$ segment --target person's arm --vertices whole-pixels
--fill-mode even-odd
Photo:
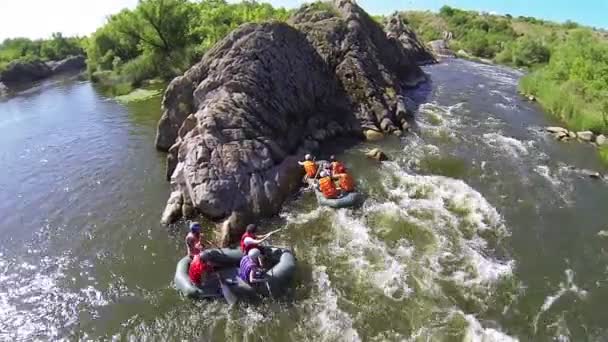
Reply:
[[[304,166],[304,162],[298,161],[298,163],[300,166]]]
[[[248,237],[244,240],[245,245],[254,244],[259,244],[266,240],[267,237],[264,237],[260,239],[255,239]]]
[[[255,275],[256,269],[252,269],[250,272],[249,277],[249,282],[250,284],[257,283],[265,282],[267,280],[263,278],[256,278]]]

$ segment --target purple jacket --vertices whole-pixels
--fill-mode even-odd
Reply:
[[[245,282],[249,283],[250,278],[249,275],[250,275],[252,271],[257,271],[258,267],[246,254],[241,260],[240,264],[239,273],[239,277],[245,281]]]

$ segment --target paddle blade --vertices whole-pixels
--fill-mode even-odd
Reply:
[[[227,302],[230,306],[234,305],[239,300],[236,296],[231,290],[227,284],[225,283],[218,277],[220,284],[223,296]]]

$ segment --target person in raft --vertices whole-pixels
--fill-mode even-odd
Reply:
[[[249,224],[246,228],[246,232],[242,235],[240,243],[240,247],[242,252],[246,255],[251,249],[257,249],[261,251],[263,250],[263,247],[259,245],[270,237],[271,233],[263,235],[257,236],[256,234],[257,230],[257,226],[254,224]]]
[[[190,222],[190,231],[187,235],[185,240],[187,248],[187,254],[192,258],[197,255],[202,251],[201,238],[201,233],[200,235],[201,227],[198,222]]]
[[[311,155],[310,154],[306,154],[303,162],[299,161],[298,160],[298,164],[304,168],[306,174],[306,178],[314,179],[316,177],[318,169],[318,166]]]
[[[346,169],[343,169],[341,173],[334,174],[332,178],[338,181],[338,190],[342,192],[342,194],[346,193],[350,193],[355,191],[355,182],[353,177],[348,173]]]
[[[239,277],[244,281],[251,285],[257,283],[266,281],[263,274],[260,264],[259,258],[261,254],[260,249],[254,248],[249,250],[247,254],[243,256],[240,263],[239,272]]]
[[[328,171],[323,171],[320,173],[320,177],[318,186],[318,190],[322,193],[325,198],[330,199],[335,199],[340,197],[340,193],[336,187],[333,179]]]
[[[346,172],[346,168],[344,164],[342,162],[338,161],[334,155],[331,155],[330,157],[331,175],[334,176],[341,174]]]
[[[213,268],[207,262],[203,257],[203,253],[202,252],[195,255],[192,260],[189,267],[189,277],[191,282],[199,287],[207,277],[207,275],[213,271]]]

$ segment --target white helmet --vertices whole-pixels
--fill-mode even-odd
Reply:
[[[260,255],[261,254],[259,249],[255,248],[254,248],[250,250],[249,250],[248,254],[249,258],[256,260]]]
[[[321,171],[320,176],[322,178],[330,176],[328,175],[330,174],[326,171]]]
[[[312,160],[312,158],[311,154],[306,154],[305,156],[305,160],[308,160],[306,161],[311,160]]]

